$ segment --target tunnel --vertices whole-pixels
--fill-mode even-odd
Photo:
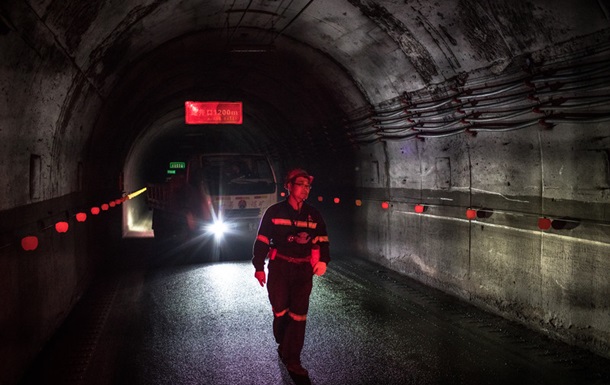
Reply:
[[[610,5],[605,0],[455,0],[444,2],[417,0],[212,0],[40,1],[6,0],[0,4],[0,153],[2,178],[0,209],[1,383],[15,383],[75,307],[99,272],[112,264],[124,238],[150,237],[152,214],[141,191],[151,183],[164,181],[167,163],[197,151],[266,154],[279,177],[292,167],[303,167],[316,177],[310,200],[327,214],[333,253],[362,257],[424,284],[558,340],[610,359],[610,64]],[[239,101],[243,107],[242,124],[185,124],[185,101]],[[68,231],[59,233],[57,223],[68,223]]]

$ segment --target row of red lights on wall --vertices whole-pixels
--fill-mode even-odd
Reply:
[[[130,197],[126,196],[116,199],[107,203],[102,204],[99,206],[90,207],[90,214],[94,216],[99,215],[102,211],[107,211],[111,208],[120,205]],[[23,236],[21,240],[21,246],[24,251],[32,251],[37,249],[39,244],[39,240],[37,236],[33,235]],[[57,221],[54,226],[56,233],[64,233],[68,232],[70,225],[68,221]],[[81,223],[86,221],[88,217],[88,213],[81,211],[74,215],[77,222]]]
[[[130,196],[125,196],[106,203],[105,203],[98,207],[97,206],[91,207],[90,212],[93,216],[98,215],[103,211],[107,211],[111,208],[121,204],[128,199],[130,199]],[[27,251],[32,251],[37,249],[38,245],[38,237],[33,235],[22,237],[21,242],[22,248]],[[553,225],[553,220],[545,217],[538,218],[538,228],[542,230],[549,230]],[[57,221],[54,226],[57,233],[66,233],[69,229],[69,223],[66,221]],[[465,210],[465,215],[468,220],[473,220],[477,218],[479,210],[473,208],[469,208]],[[87,213],[83,212],[80,212],[75,215],[76,222],[85,222],[87,219]],[[422,204],[416,204],[413,209],[415,213],[424,213],[426,209],[426,205]],[[383,201],[381,204],[381,208],[385,210],[389,209],[390,205],[389,201]],[[356,206],[362,206],[362,200],[358,199],[354,201]],[[332,199],[335,204],[339,204],[341,202],[340,198],[336,197]],[[318,196],[318,201],[323,202],[323,196]],[[280,195],[284,196],[284,192]]]
[[[146,192],[147,188],[146,187],[128,194],[120,198],[115,199],[107,203],[104,203],[99,206],[92,206],[89,211],[91,215],[96,216],[103,212],[108,210],[123,203],[127,200],[132,199]],[[23,236],[21,240],[21,246],[23,250],[30,251],[36,250],[39,244],[38,237],[34,235]],[[66,233],[69,229],[70,225],[67,221],[57,221],[54,226],[56,233]],[[81,211],[74,215],[77,222],[81,223],[86,221],[88,217],[88,213]]]
[[[539,217],[537,223],[539,230],[548,230],[552,227],[554,222],[559,225],[554,227],[563,227],[564,220],[553,220],[549,218],[545,217]],[[474,208],[467,208],[465,212],[465,217],[469,220],[474,220],[479,216],[479,212],[482,212],[482,210]],[[413,208],[415,213],[425,213],[427,205],[422,204],[415,204]],[[390,203],[387,201],[383,201],[381,204],[381,208],[385,210],[390,209]],[[354,201],[356,206],[362,206],[362,200],[358,199]],[[335,204],[339,204],[341,202],[340,198],[336,197],[332,199]],[[322,196],[318,196],[317,199],[319,202],[323,202],[324,198]],[[561,226],[558,223],[562,222]]]

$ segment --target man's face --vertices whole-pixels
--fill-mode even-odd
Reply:
[[[297,177],[293,182],[288,184],[289,194],[299,201],[303,201],[306,200],[309,194],[311,187],[310,183],[308,178],[304,177]]]

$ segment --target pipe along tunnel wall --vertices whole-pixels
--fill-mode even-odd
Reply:
[[[610,273],[608,155],[607,149],[610,139],[607,123],[557,125],[551,130],[530,129],[495,135],[486,134],[404,143],[387,143],[373,148],[361,158],[361,195],[363,202],[357,213],[357,233],[354,237],[362,254],[411,277],[555,337],[590,349],[607,358],[610,354],[610,284],[608,277]],[[467,211],[474,208],[475,219],[467,219]],[[414,210],[419,203],[425,208],[421,214]],[[388,209],[382,209],[382,202],[388,202]]]
[[[482,80],[473,79],[451,87],[440,96],[407,95],[375,114],[353,124],[352,135],[363,147],[359,154],[358,176],[359,196],[364,202],[358,213],[356,242],[361,253],[402,273],[559,339],[588,348],[605,357],[610,357],[610,223],[608,215],[610,207],[610,123],[607,68],[609,52],[602,50],[600,56],[568,61],[535,71],[521,70],[510,77]]]

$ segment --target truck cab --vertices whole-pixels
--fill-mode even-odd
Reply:
[[[223,242],[228,238],[254,239],[262,216],[267,208],[278,201],[277,180],[269,159],[262,154],[246,154],[221,153],[217,154],[195,154],[187,160],[185,173],[171,177],[166,183],[148,186],[148,203],[153,211],[153,229],[155,238],[163,239],[172,238],[187,241]]]

